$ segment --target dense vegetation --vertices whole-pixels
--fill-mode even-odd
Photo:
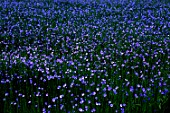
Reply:
[[[100,113],[154,113],[158,112],[162,113],[168,110],[170,78],[170,5],[163,3],[147,3],[129,2],[109,4],[109,2],[100,4],[98,3],[85,4],[65,2],[36,2],[32,0],[23,2],[1,2],[0,5],[0,79],[0,112],[3,113],[53,113],[75,113],[82,112],[89,113],[93,112]]]

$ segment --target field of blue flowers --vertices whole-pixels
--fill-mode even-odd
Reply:
[[[128,2],[110,4],[109,2],[103,3],[97,3],[83,4],[76,2],[55,2],[43,1],[35,2],[34,0],[18,2],[6,1],[0,2],[0,93],[0,113],[77,113],[81,112],[88,113],[162,113],[168,113],[170,102],[170,12],[170,4],[157,2],[144,2],[144,3],[128,1]]]

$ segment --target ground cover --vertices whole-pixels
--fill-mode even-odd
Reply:
[[[169,71],[170,69],[169,61],[170,57],[170,8],[167,4],[157,3],[135,4],[135,2],[128,2],[123,4],[117,3],[114,5],[93,3],[91,4],[61,3],[40,2],[29,1],[25,2],[4,2],[0,3],[0,48],[1,52],[0,57],[0,78],[1,82],[0,87],[0,104],[2,113],[30,112],[35,113],[47,112],[56,113],[72,113],[85,112],[89,113],[93,112],[100,113],[106,112],[107,113],[115,112],[126,113],[146,113],[163,112],[167,110],[169,93],[170,75]]]

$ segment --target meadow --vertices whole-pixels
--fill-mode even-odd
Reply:
[[[152,2],[136,2],[132,1],[124,2],[117,2],[110,4],[110,2],[102,3],[93,2],[89,4],[72,2],[55,2],[41,1],[35,2],[34,0],[19,2],[6,1],[0,3],[0,84],[0,113],[79,113],[81,112],[88,113],[160,113],[169,112],[170,94],[169,92],[170,86],[170,8],[168,3]]]

